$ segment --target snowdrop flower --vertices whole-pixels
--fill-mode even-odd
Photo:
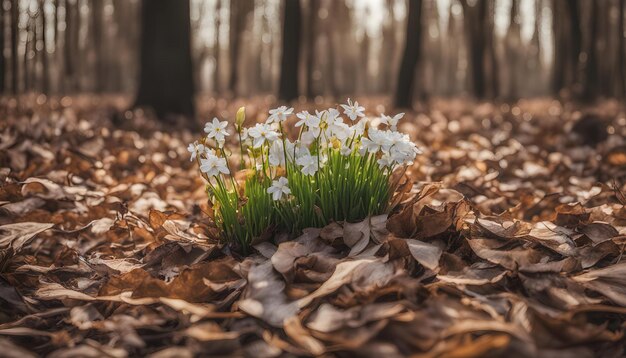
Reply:
[[[283,145],[282,141],[275,140],[271,145],[269,151],[269,163],[273,166],[285,166],[285,152],[283,149]]]
[[[213,118],[212,122],[206,123],[204,130],[207,134],[207,138],[213,138],[217,141],[222,143],[225,139],[225,137],[230,135],[226,130],[228,123],[227,121],[220,122],[217,118]]]
[[[358,123],[350,127],[351,133],[351,137],[353,137],[362,136],[364,133],[368,122],[367,118],[363,118],[357,122]]]
[[[301,111],[303,112],[299,112],[296,116],[300,119],[295,125],[297,127],[301,127],[304,123],[307,127],[312,128],[318,128],[320,124],[320,118],[311,114],[307,111]]]
[[[380,168],[383,169],[384,167],[388,167],[390,168],[393,166],[394,162],[394,161],[390,155],[386,153],[382,155],[380,159],[377,160],[377,164],[378,163]]]
[[[337,121],[343,122],[343,120],[339,117],[340,113],[337,109],[333,108],[329,108],[327,111],[327,122],[329,123],[333,123]]]
[[[294,109],[290,107],[289,109],[287,106],[280,106],[280,107],[273,109],[269,111],[270,116],[268,117],[267,122],[268,124],[275,123],[279,123],[284,122],[287,118],[289,116],[292,114]]]
[[[204,146],[204,153],[206,157],[217,154],[216,153],[215,150],[207,146]]]
[[[200,170],[205,173],[210,177],[214,177],[219,175],[220,173],[227,174],[231,174],[227,166],[226,160],[224,158],[220,158],[214,155],[211,155],[206,158],[200,158]]]
[[[349,156],[352,152],[352,148],[348,147],[350,146],[342,145],[340,149],[340,153],[344,156]]]
[[[274,201],[280,200],[283,195],[288,195],[292,192],[288,186],[288,179],[284,177],[281,177],[277,180],[273,181],[271,186],[267,189],[267,193],[271,194]]]
[[[205,151],[205,146],[202,144],[198,143],[198,141],[194,141],[194,142],[189,144],[187,148],[191,155],[190,160],[191,161],[195,160],[198,154]]]
[[[312,156],[309,154],[307,154],[300,157],[296,160],[296,163],[301,166],[302,166],[302,173],[306,175],[310,175],[311,176],[315,174],[319,168],[318,164],[318,160],[317,156]]]
[[[361,149],[363,155],[365,151],[371,153],[375,153],[388,146],[389,140],[385,132],[376,130],[372,128],[369,132],[369,138],[362,138],[362,147]]]
[[[326,134],[329,137],[334,137],[342,142],[351,136],[351,130],[349,126],[341,121],[341,119],[339,119],[330,124],[329,125]]]
[[[253,138],[253,147],[258,148],[262,146],[266,141],[270,143],[278,139],[280,135],[275,131],[270,128],[268,124],[258,123],[256,125],[248,130],[248,135]]]
[[[341,104],[341,106],[344,110],[344,114],[346,114],[352,121],[356,120],[357,117],[363,117],[365,116],[363,112],[365,108],[359,105],[357,101],[356,100],[353,104],[350,99],[347,100],[348,105]]]
[[[320,127],[325,127],[335,122],[339,113],[336,109],[330,108],[328,110],[318,111],[316,109],[316,115],[320,120]]]
[[[389,151],[390,156],[396,163],[401,164],[408,164],[412,163],[415,158],[417,154],[421,154],[421,150],[412,142],[407,137],[403,140],[398,142],[391,147]]]
[[[248,128],[243,128],[241,132],[241,141],[247,141],[245,140],[249,139]]]
[[[392,117],[388,116],[384,114],[381,114],[380,121],[384,124],[388,126],[392,131],[396,131],[397,129],[397,125],[399,120],[403,118],[404,114],[405,113],[399,113]]]
[[[309,130],[302,133],[301,138],[301,144],[308,146],[312,144],[319,135],[320,134],[320,130],[318,127],[317,129]]]

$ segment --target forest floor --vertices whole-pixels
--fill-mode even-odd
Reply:
[[[212,237],[203,183],[185,148],[199,134],[149,120],[140,112],[118,112],[125,100],[82,97],[47,100],[39,96],[17,100],[0,100],[0,355],[14,357],[49,355],[53,357],[243,355],[268,358],[283,355],[468,357],[472,356],[617,357],[626,353],[626,260],[622,259],[626,240],[626,114],[612,101],[588,108],[546,100],[523,101],[516,104],[474,104],[463,101],[436,101],[405,117],[399,129],[409,133],[425,152],[408,172],[414,183],[399,209],[386,218],[306,230],[303,236],[289,242],[283,237],[256,245],[254,254],[241,258]],[[254,101],[203,101],[200,112],[206,121],[216,114],[232,120],[237,107],[246,104],[249,118],[263,119],[269,104],[261,98]],[[386,109],[374,99],[362,99],[374,115]]]

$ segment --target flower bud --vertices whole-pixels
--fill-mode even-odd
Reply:
[[[236,115],[236,126],[239,131],[245,121],[245,107],[240,107],[237,112]]]

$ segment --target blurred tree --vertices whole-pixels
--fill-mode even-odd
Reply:
[[[485,98],[489,92],[494,97],[498,95],[497,90],[497,63],[493,46],[493,25],[489,18],[488,4],[488,0],[479,0],[472,4],[465,0],[460,0],[463,10],[464,22],[468,44],[469,56],[473,93],[479,99]],[[491,88],[487,88],[486,81],[489,77],[493,78],[488,82]],[[512,10],[517,8],[515,0],[511,6]],[[493,63],[488,64],[486,60],[488,60]]]
[[[143,0],[141,14],[142,19],[141,30],[142,35],[140,57],[140,67],[139,88],[136,100],[135,106],[148,106],[153,108],[158,116],[162,118],[169,114],[181,114],[189,116],[194,115],[194,89],[192,73],[190,30],[190,7],[189,0]]]
[[[77,2],[64,1],[65,15],[64,45],[64,67],[64,92],[78,91],[78,77],[75,74],[77,73],[76,69],[78,60],[80,19]]]
[[[591,8],[590,31],[590,36],[586,53],[586,58],[584,70],[583,90],[581,99],[587,101],[595,99],[598,90],[597,85],[597,44],[599,28],[598,17],[600,11],[599,9],[600,5],[598,1],[591,1]]]
[[[239,73],[238,64],[240,63],[241,43],[242,34],[246,28],[247,19],[250,12],[254,10],[254,0],[230,0],[230,15],[229,42],[230,49],[230,75],[228,85],[228,89],[232,94],[237,95],[237,86],[239,78]]]
[[[95,83],[93,90],[98,93],[104,92],[106,88],[107,78],[105,63],[105,55],[103,49],[104,45],[103,22],[104,1],[96,1],[91,2],[91,24],[92,43],[91,43],[94,56],[93,56],[95,63]]]
[[[11,17],[10,15],[11,21],[10,25],[11,27],[10,39],[11,53],[11,89],[13,94],[18,94],[18,43],[19,21],[19,4],[18,0],[12,0],[11,3]]]
[[[282,46],[281,69],[279,87],[279,99],[285,101],[292,101],[298,97],[298,74],[300,46],[301,24],[302,17],[301,15],[300,0],[286,0],[284,4],[283,35]]]
[[[626,98],[626,61],[624,51],[626,50],[624,47],[624,36],[626,36],[626,28],[624,25],[624,18],[625,14],[624,11],[626,0],[620,0],[619,5],[619,13],[617,33],[618,37],[617,58],[617,66],[619,77],[619,84],[621,88],[621,94],[623,98]]]
[[[401,108],[412,108],[414,85],[415,73],[420,53],[421,35],[421,20],[420,22],[422,2],[421,0],[409,0],[406,33],[405,47],[399,72],[396,89],[395,98],[395,106]]]
[[[519,5],[517,0],[512,0],[509,15],[509,27],[505,38],[506,54],[506,62],[509,69],[508,84],[506,92],[507,99],[512,100],[519,98],[519,87],[522,82],[520,78],[524,76],[524,72],[521,59],[523,55],[522,51],[523,49],[521,37],[521,26],[518,17]]]
[[[4,94],[5,90],[5,58],[4,54],[5,44],[5,15],[4,4],[0,1],[0,94]]]
[[[47,21],[45,11],[45,0],[39,0],[39,15],[41,18],[40,25],[41,27],[39,32],[41,41],[41,49],[40,53],[41,59],[41,67],[42,71],[41,78],[41,88],[42,92],[48,94],[50,90],[49,85],[49,69],[47,37]]]
[[[215,93],[220,93],[221,88],[220,83],[221,66],[220,65],[221,61],[220,60],[221,49],[220,40],[221,13],[221,0],[217,0],[215,7],[215,15],[216,19],[215,24],[215,36],[214,40],[215,42],[213,54],[214,54],[215,68],[213,82],[213,89]]]
[[[553,5],[553,13],[555,14],[553,23],[554,29],[555,55],[554,66],[553,91],[557,94],[567,88],[570,92],[574,90],[578,81],[579,64],[582,48],[581,44],[582,40],[582,35],[580,17],[580,4],[578,0],[554,0]]]
[[[315,91],[315,75],[316,67],[315,59],[316,55],[317,33],[317,25],[320,7],[320,0],[309,0],[307,27],[306,36],[307,40],[306,55],[306,94],[307,98],[314,98],[316,94]]]

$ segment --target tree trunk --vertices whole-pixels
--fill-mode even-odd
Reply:
[[[95,78],[96,82],[94,88],[93,88],[95,92],[100,93],[104,92],[106,88],[107,77],[106,73],[103,46],[104,46],[103,29],[103,7],[104,5],[102,1],[94,1],[91,5],[91,10],[92,46],[94,52],[95,66]]]
[[[221,70],[220,61],[221,48],[220,41],[221,11],[221,0],[217,0],[215,7],[216,11],[215,16],[216,16],[215,27],[215,35],[214,56],[215,60],[214,82],[213,89],[214,93],[219,94],[221,89],[220,82],[220,72]]]
[[[470,64],[474,96],[480,99],[484,98],[486,94],[484,63],[484,59],[486,39],[483,33],[483,27],[486,21],[487,7],[487,0],[479,0],[471,7],[466,0],[460,0],[463,8],[464,21],[466,25],[466,34],[468,41],[468,49],[470,53]]]
[[[11,57],[11,89],[13,94],[16,95],[18,92],[18,35],[19,30],[18,26],[19,18],[19,4],[18,0],[12,0],[11,3]]]
[[[399,76],[397,82],[395,97],[395,106],[401,108],[412,108],[414,84],[415,73],[420,53],[421,37],[421,14],[422,0],[409,0],[406,37],[404,52],[399,72]]]
[[[279,86],[279,99],[285,101],[292,101],[298,97],[298,74],[300,46],[301,24],[301,9],[299,0],[287,0],[284,5],[283,36],[281,64],[281,70]]]
[[[238,69],[238,65],[240,58],[241,48],[241,37],[246,25],[246,21],[248,14],[254,7],[254,1],[246,0],[238,0],[234,1],[230,0],[230,25],[229,32],[230,67],[230,75],[228,85],[228,89],[233,95],[237,95],[237,87],[239,76]]]
[[[45,4],[44,0],[40,0],[39,5],[39,16],[41,16],[41,33],[42,49],[41,53],[42,67],[42,92],[48,95],[49,91],[49,64],[47,46],[47,39],[46,30],[47,24],[44,5]]]
[[[619,34],[618,45],[618,63],[619,79],[621,91],[621,96],[626,99],[626,72],[625,45],[625,41],[624,36],[626,33],[625,20],[624,22],[626,0],[620,0],[619,5],[618,36]]]
[[[497,98],[500,94],[500,74],[499,65],[496,53],[494,36],[495,18],[495,2],[492,2],[492,7],[489,13],[489,19],[486,19],[484,25],[485,47],[489,55],[490,81],[490,91],[489,95],[493,98]]]
[[[509,28],[507,32],[505,40],[507,48],[507,64],[510,74],[509,78],[507,98],[512,101],[519,98],[519,89],[521,81],[519,81],[519,77],[524,71],[522,68],[523,61],[520,61],[523,55],[521,36],[521,26],[516,20],[519,7],[517,0],[513,0],[511,1]]]
[[[316,46],[316,42],[317,36],[316,32],[318,15],[320,6],[319,0],[309,0],[308,28],[306,33],[308,46],[306,60],[306,96],[310,99],[315,97],[314,74],[315,68]]]
[[[570,28],[566,35],[570,42],[570,54],[568,59],[569,65],[569,71],[570,85],[573,86],[572,91],[578,92],[577,88],[580,80],[579,71],[579,61],[582,48],[582,34],[580,16],[579,14],[580,4],[578,0],[570,0],[566,2],[568,10]]]
[[[592,8],[591,13],[590,32],[589,43],[587,53],[587,58],[585,70],[584,88],[582,92],[582,101],[590,101],[594,100],[597,94],[597,55],[596,42],[598,35],[598,30],[599,4],[596,0],[591,3]]]
[[[25,27],[26,36],[22,61],[23,61],[23,91],[28,92],[31,88],[30,75],[31,75],[29,67],[29,54],[33,41],[32,34],[34,33],[34,29],[32,29],[32,17],[29,10],[27,16],[26,29]]]
[[[192,74],[190,32],[190,9],[189,0],[143,0],[141,13],[142,21],[141,27],[142,35],[140,55],[140,67],[139,88],[136,100],[135,106],[149,106],[153,108],[158,116],[162,118],[169,114],[183,114],[191,117],[194,113],[194,90]]]
[[[65,30],[64,53],[64,62],[65,80],[66,86],[65,91],[78,91],[80,88],[80,82],[78,70],[79,66],[79,61],[80,49],[79,45],[80,15],[78,3],[72,3],[68,0],[65,0],[65,20],[66,26]]]
[[[0,10],[0,95],[4,94],[5,90],[5,73],[6,75],[5,66],[5,55],[4,57],[5,39],[4,37],[5,33],[5,12],[3,6]]]

